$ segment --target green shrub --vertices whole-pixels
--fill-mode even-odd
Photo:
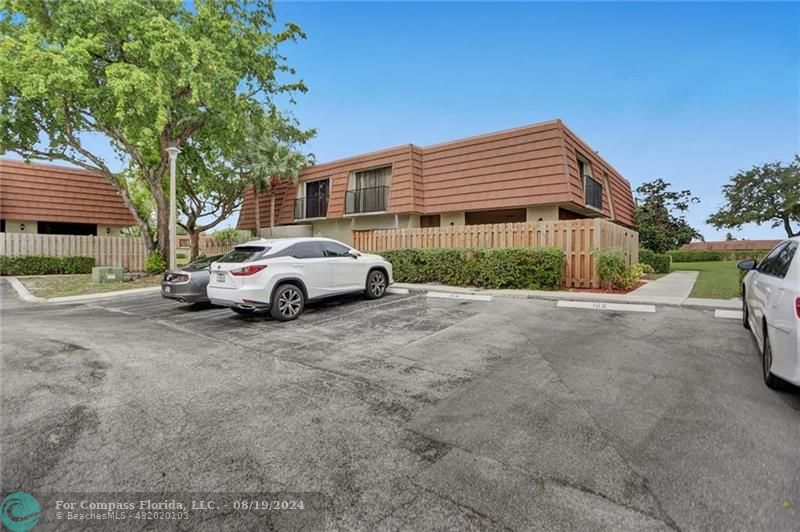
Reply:
[[[639,254],[639,263],[648,265],[652,267],[655,273],[669,273],[671,269],[671,263],[673,259],[667,254],[657,254],[650,250],[646,249],[640,249]]]
[[[95,264],[94,257],[73,256],[63,257],[32,255],[13,257],[0,257],[0,275],[40,275],[63,274],[83,274],[90,273]]]
[[[642,274],[651,274],[656,273],[654,268],[649,264],[640,262],[636,265],[640,268]]]
[[[394,277],[397,282],[420,283],[435,282],[456,286],[473,286],[490,288],[560,289],[563,258],[561,250],[557,248],[481,248],[479,249],[403,249],[386,251],[381,254],[393,265]]]
[[[625,273],[626,265],[621,250],[606,250],[594,249],[591,254],[595,257],[595,267],[602,286],[606,286],[615,285],[616,280]]]
[[[628,267],[627,265],[620,274],[614,279],[613,284],[616,288],[627,291],[635,287],[639,282],[643,273],[642,267],[638,264]]]
[[[159,274],[165,271],[167,267],[165,260],[159,251],[155,250],[150,253],[145,261],[144,267],[146,271],[152,274]]]

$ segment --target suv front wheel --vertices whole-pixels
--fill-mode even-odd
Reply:
[[[274,294],[270,309],[270,314],[275,320],[282,321],[288,321],[296,319],[302,312],[304,308],[304,296],[301,290],[297,286],[290,284],[286,284],[278,287]]]
[[[380,270],[372,270],[367,277],[366,290],[366,296],[370,299],[378,299],[384,296],[388,285],[388,280],[386,274]]]

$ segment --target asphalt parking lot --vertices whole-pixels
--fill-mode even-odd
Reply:
[[[2,417],[0,478],[4,489],[59,491],[321,491],[330,498],[329,529],[388,530],[797,530],[800,526],[800,394],[795,390],[774,393],[763,385],[754,343],[737,321],[713,318],[713,312],[660,306],[655,314],[557,309],[554,302],[508,299],[480,302],[428,298],[420,294],[393,295],[374,302],[355,297],[310,307],[296,322],[278,323],[265,316],[243,317],[224,309],[184,307],[155,295],[63,305],[22,304],[2,283]]]

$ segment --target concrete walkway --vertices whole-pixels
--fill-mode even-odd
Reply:
[[[672,301],[676,304],[680,304],[689,297],[699,272],[695,271],[677,271],[668,274],[658,279],[648,282],[641,287],[629,293],[629,296],[647,298],[656,302],[661,301],[661,302]]]
[[[641,304],[647,304],[735,310],[741,308],[741,300],[737,298],[733,299],[688,298],[697,276],[697,272],[679,271],[667,275],[627,294],[611,294],[580,291],[556,291],[513,289],[488,289],[457,287],[435,284],[394,283],[393,288],[405,289],[424,292],[441,292],[455,294],[477,294],[498,297],[575,301],[607,302]]]

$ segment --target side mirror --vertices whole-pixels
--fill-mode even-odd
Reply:
[[[352,258],[357,259],[360,255],[360,254],[357,250],[353,249],[350,249],[348,252],[348,256],[349,254]]]
[[[748,260],[743,260],[737,263],[737,267],[742,270],[748,271],[756,268],[757,264],[756,260],[752,259],[746,259]]]

